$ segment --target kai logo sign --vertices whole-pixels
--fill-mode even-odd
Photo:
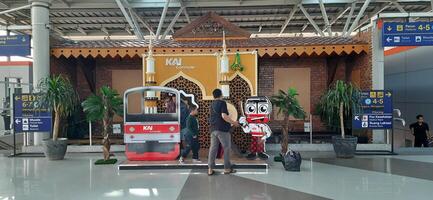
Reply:
[[[143,126],[143,131],[152,131],[153,130],[153,126]]]
[[[167,66],[181,66],[182,64],[182,58],[178,58],[168,57],[170,58],[166,58],[165,62]]]
[[[166,58],[165,59],[165,66],[171,67],[175,67],[177,69],[193,69],[196,67],[194,66],[189,66],[184,64],[182,58],[178,57],[168,57]]]

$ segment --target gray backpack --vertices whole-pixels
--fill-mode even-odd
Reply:
[[[286,171],[300,171],[301,162],[302,162],[301,156],[299,152],[295,152],[295,151],[290,150],[283,156],[282,163]]]

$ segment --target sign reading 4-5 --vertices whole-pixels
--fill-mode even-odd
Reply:
[[[433,45],[433,22],[385,22],[383,26],[383,46],[426,46]]]
[[[382,90],[372,90],[370,91],[365,91],[361,92],[361,98],[362,113],[355,113],[352,120],[352,127],[355,129],[392,129],[393,116],[392,95],[392,91]]]

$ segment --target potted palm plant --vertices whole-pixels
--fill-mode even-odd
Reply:
[[[103,134],[103,140],[102,142],[103,146],[104,160],[96,163],[106,163],[115,163],[117,160],[114,159],[110,160],[110,151],[111,143],[109,137],[112,127],[114,115],[123,116],[123,102],[117,91],[107,86],[102,86],[99,91],[99,94],[93,94],[89,96],[86,100],[82,102],[83,111],[86,112],[87,120],[92,121],[102,121],[103,129],[102,136]]]
[[[289,88],[287,92],[283,91],[284,90],[279,90],[277,94],[271,97],[271,101],[274,106],[278,108],[278,114],[283,114],[284,117],[282,127],[281,153],[280,151],[281,157],[276,157],[274,161],[281,161],[283,156],[287,153],[289,149],[288,146],[290,122],[291,122],[290,117],[293,117],[297,119],[305,119],[305,112],[302,107],[301,107],[297,98],[298,94],[295,88]]]
[[[60,75],[53,75],[55,76],[48,77],[41,80],[38,86],[40,90],[41,96],[40,95],[39,105],[43,106],[47,106],[53,112],[54,118],[54,123],[52,131],[52,139],[45,140],[43,141],[44,153],[46,157],[50,160],[62,160],[66,154],[67,146],[67,138],[59,138],[60,123],[63,117],[67,117],[74,111],[75,105],[77,101],[77,95],[73,87],[68,79]]]
[[[360,106],[359,102],[360,98],[360,90],[356,87],[350,83],[338,80],[333,86],[329,88],[327,92],[322,96],[316,110],[320,116],[323,122],[325,122],[329,127],[334,128],[339,128],[342,136],[332,136],[334,150],[337,156],[341,158],[350,158],[354,156],[356,149],[357,141],[357,137],[349,136],[345,136],[345,119],[351,119],[352,113],[360,111]]]

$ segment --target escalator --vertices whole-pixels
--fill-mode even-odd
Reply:
[[[13,148],[13,145],[11,145],[1,140],[0,141],[0,150],[13,150],[14,146]]]

